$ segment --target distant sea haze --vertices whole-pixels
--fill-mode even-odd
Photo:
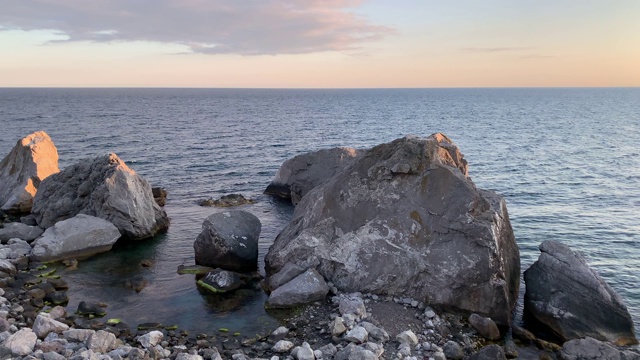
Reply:
[[[121,317],[131,324],[154,321],[200,331],[225,327],[237,332],[254,328],[258,323],[268,327],[274,320],[263,309],[264,295],[258,291],[247,291],[235,297],[213,298],[199,292],[192,275],[177,275],[177,266],[194,264],[193,243],[205,217],[217,210],[196,205],[197,200],[237,192],[258,201],[246,208],[261,219],[260,260],[293,212],[292,207],[261,194],[283,161],[304,152],[337,146],[369,147],[410,134],[425,136],[442,131],[459,146],[469,163],[469,174],[477,185],[504,195],[522,258],[523,271],[539,257],[538,244],[547,239],[559,240],[584,254],[590,263],[624,299],[640,332],[640,175],[640,88],[550,89],[516,89],[397,89],[345,90],[177,89],[0,89],[0,157],[4,157],[20,138],[36,130],[46,130],[58,148],[61,169],[86,157],[114,152],[155,186],[163,186],[170,192],[166,209],[172,221],[168,234],[140,244],[120,247],[81,263],[77,271],[60,270],[70,285],[71,310],[82,300],[107,302],[110,317]],[[148,280],[147,287],[138,294],[124,285],[126,280]],[[142,259],[155,259],[152,269],[137,266]]]

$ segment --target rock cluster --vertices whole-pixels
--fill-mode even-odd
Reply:
[[[490,317],[500,325],[508,325],[517,299],[520,271],[520,258],[504,200],[495,193],[477,188],[467,175],[467,163],[454,143],[443,134],[435,134],[427,138],[406,137],[373,148],[350,157],[347,163],[322,173],[324,182],[314,187],[300,200],[290,223],[277,237],[265,258],[267,274],[270,278],[290,262],[304,268],[314,268],[341,291],[358,291],[416,298],[443,309],[455,309]],[[283,183],[284,164],[274,182]],[[305,175],[304,166],[295,176]]]
[[[29,135],[18,141],[12,150],[0,163],[0,209],[5,212],[16,213],[25,213],[31,210],[34,197],[41,182],[49,176],[58,172],[58,155],[57,150],[50,137],[42,130]]]

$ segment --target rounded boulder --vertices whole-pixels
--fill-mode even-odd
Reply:
[[[253,271],[257,269],[258,251],[258,241],[261,230],[261,223],[256,216],[248,212],[240,210],[232,210],[213,214],[206,218],[202,226],[202,231],[194,241],[195,262],[199,265],[234,271]]]

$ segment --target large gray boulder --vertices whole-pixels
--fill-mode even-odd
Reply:
[[[32,256],[36,261],[55,261],[70,258],[85,258],[103,252],[109,251],[113,245],[121,236],[117,228],[110,222],[99,218],[83,214],[79,214],[72,218],[61,221],[46,230],[43,235],[36,240],[33,245]]]
[[[149,183],[133,171],[114,153],[90,159],[85,159],[57,174],[50,176],[42,182],[35,198],[32,211],[40,227],[49,228],[57,222],[82,214],[90,215],[109,221],[117,227],[123,237],[134,240],[149,238],[169,227],[169,220],[165,211],[155,202]]]
[[[540,246],[541,255],[535,263],[523,273],[526,286],[524,309],[525,315],[556,335],[563,341],[580,338],[588,336],[599,340],[615,342],[620,345],[639,343],[635,336],[632,319],[620,296],[601,278],[597,272],[589,267],[585,259],[578,253],[571,250],[568,246],[556,241],[545,241]]]
[[[518,295],[520,264],[519,254],[504,199],[494,192],[478,189],[467,175],[467,163],[453,142],[441,133],[425,138],[408,136],[370,149],[325,183],[311,190],[299,203],[290,222],[276,238],[265,259],[267,276],[275,275],[288,261],[307,269],[314,266],[326,280],[334,283],[338,289],[347,292],[357,291],[408,297],[443,308],[490,317],[500,325],[509,324]]]
[[[32,207],[33,199],[42,180],[55,173],[59,172],[57,150],[50,137],[42,130],[29,135],[18,141],[12,150],[0,163],[0,209],[10,213],[22,213],[29,212]]]
[[[302,154],[285,161],[277,172],[274,178],[265,190],[265,194],[272,195],[291,200],[294,205],[298,204],[301,198],[309,192],[313,188],[325,182],[348,166],[355,159],[363,152],[353,148],[343,147],[336,147]]]
[[[195,262],[199,265],[234,271],[252,271],[257,269],[258,251],[258,241],[261,230],[261,223],[256,216],[248,212],[240,210],[230,210],[212,214],[206,218],[202,225],[203,229],[194,242]]]
[[[22,223],[15,222],[11,223],[5,224],[3,228],[0,228],[0,241],[4,243],[13,238],[17,238],[25,241],[30,242],[41,236],[44,231],[45,230],[37,226],[30,226]]]

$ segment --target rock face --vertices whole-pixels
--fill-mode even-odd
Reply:
[[[35,198],[32,211],[39,225],[44,228],[49,228],[57,222],[70,218],[78,214],[86,214],[106,220],[114,224],[125,238],[136,240],[151,237],[169,227],[169,220],[166,214],[154,200],[150,184],[133,171],[115,153],[82,161],[43,181]]]
[[[61,221],[46,230],[43,235],[35,240],[32,255],[37,261],[53,261],[62,260],[68,258],[79,258],[86,257],[110,250],[113,245],[121,236],[117,228],[112,223],[96,217],[80,214],[72,218]]]
[[[635,336],[633,323],[630,315],[620,296],[599,276],[597,272],[589,267],[582,256],[565,245],[556,241],[545,241],[540,246],[541,254],[538,260],[523,273],[526,287],[524,310],[526,316],[545,327],[564,341],[586,337],[590,337],[604,341],[610,341],[620,345],[636,344],[638,341]]]
[[[37,131],[18,141],[12,150],[0,163],[0,208],[6,212],[17,213],[29,212],[32,207],[33,199],[42,180],[51,175],[59,172],[57,150],[48,134],[42,131]]]
[[[277,196],[286,199],[290,199],[294,205],[298,204],[301,198],[309,192],[313,188],[325,182],[335,175],[340,172],[363,152],[352,148],[342,147],[336,147],[338,148],[326,149],[299,155],[284,162],[276,174],[272,181],[265,190],[265,194]]]
[[[410,297],[442,308],[476,313],[490,317],[503,326],[510,322],[511,312],[517,300],[520,266],[519,254],[503,198],[493,192],[478,189],[467,175],[467,163],[453,142],[442,134],[434,134],[427,138],[407,137],[374,147],[355,159],[345,168],[325,183],[313,189],[298,203],[292,220],[278,236],[266,256],[267,277],[273,275],[288,262],[307,268],[315,267],[323,277],[345,292],[357,291]]]
[[[245,211],[237,210],[232,210],[213,214],[206,218],[202,225],[203,229],[194,242],[195,258],[195,264],[234,271],[252,271],[257,269],[258,249],[258,241],[261,229],[261,224],[258,218],[254,215]]]

